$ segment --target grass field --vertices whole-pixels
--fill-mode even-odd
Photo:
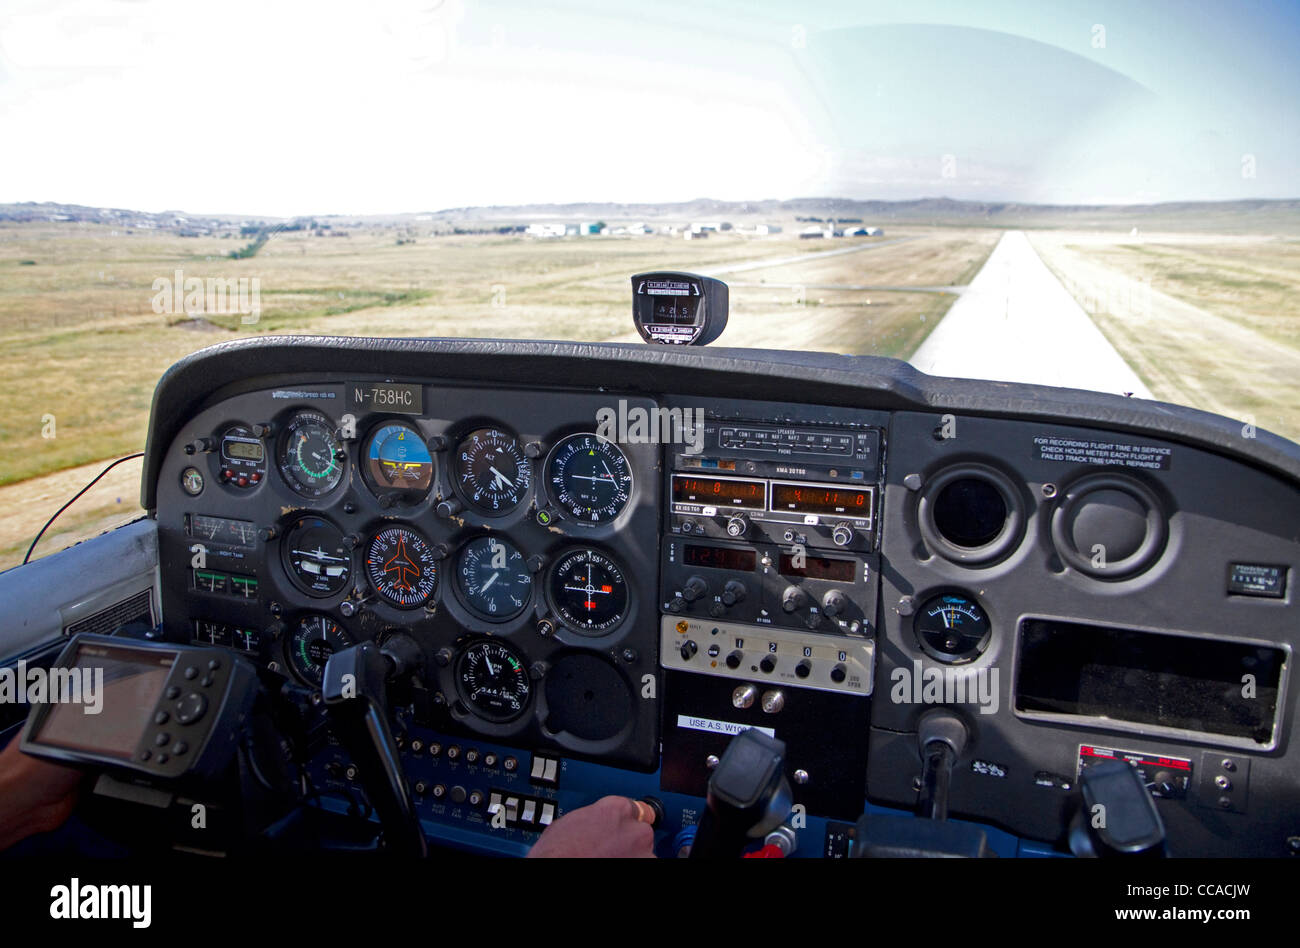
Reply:
[[[1158,399],[1213,411],[1300,441],[1300,239],[1280,237],[1156,234],[1139,239],[1090,233],[1047,232],[1029,234],[1031,243]]]
[[[806,261],[745,270],[732,276],[731,321],[719,344],[906,356],[915,350],[955,297],[945,293],[873,289],[962,285],[976,272],[1000,235],[994,230],[919,227],[892,229],[884,239],[800,240],[791,232],[767,238],[725,233],[690,242],[670,237],[537,239],[493,236],[425,236],[399,246],[396,229],[358,229],[346,237],[313,237],[307,232],[279,233],[252,258],[230,259],[246,240],[194,237],[68,223],[0,225],[0,377],[10,399],[0,421],[0,569],[15,564],[46,517],[100,470],[103,460],[143,448],[153,387],[161,373],[181,356],[218,341],[265,333],[629,340],[630,274],[656,268],[700,271],[798,256]],[[258,280],[260,312],[256,325],[243,326],[238,314],[191,320],[184,312],[154,312],[154,281],[179,271],[186,277]],[[37,554],[56,550],[80,536],[138,515],[138,461],[123,464],[59,520],[59,532],[43,540]],[[826,257],[819,254],[857,243],[863,252]]]

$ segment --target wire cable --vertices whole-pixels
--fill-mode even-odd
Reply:
[[[115,466],[126,461],[143,457],[144,452],[138,452],[115,460],[106,467],[80,491],[66,503],[48,520],[35,537],[24,558],[23,565],[28,563],[39,541],[48,529],[59,516],[109,472]]]

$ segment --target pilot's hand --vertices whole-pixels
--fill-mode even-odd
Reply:
[[[590,857],[613,858],[632,857],[653,858],[653,830],[647,819],[651,818],[647,806],[625,797],[607,796],[590,805],[567,813],[545,830],[529,853],[529,857]]]
[[[16,737],[0,753],[0,851],[29,836],[57,828],[69,817],[76,803],[77,789],[83,775],[79,770],[50,763],[21,753]]]

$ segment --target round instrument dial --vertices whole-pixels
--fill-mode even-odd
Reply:
[[[462,440],[455,453],[453,480],[457,491],[470,506],[487,515],[502,515],[515,508],[526,499],[532,481],[532,463],[514,437],[497,428],[482,428],[472,432]]]
[[[492,722],[503,723],[519,718],[526,710],[531,694],[531,682],[522,658],[512,647],[501,641],[480,641],[469,646],[460,656],[456,664],[456,683],[462,701],[476,714]]]
[[[944,593],[929,598],[917,613],[914,621],[918,642],[923,650],[932,657],[949,664],[958,664],[974,660],[986,647],[991,634],[991,626],[987,614],[973,598],[959,593]]]
[[[506,621],[519,615],[527,606],[532,590],[532,575],[527,567],[522,553],[511,544],[495,537],[480,537],[470,542],[462,549],[457,567],[457,584],[463,600],[470,610],[481,617],[493,621]]]
[[[288,653],[292,669],[306,684],[318,686],[322,683],[324,668],[330,656],[336,652],[352,645],[350,637],[337,622],[324,615],[310,615],[302,618],[295,627],[288,645]]]
[[[310,596],[327,597],[338,593],[345,587],[351,574],[351,553],[345,548],[343,532],[331,523],[319,517],[305,516],[298,519],[286,530],[281,548],[284,564],[291,579],[298,588]]]
[[[421,536],[410,528],[393,526],[383,529],[373,537],[367,549],[366,574],[379,595],[392,604],[404,609],[417,608],[429,600],[436,590],[437,578],[437,558],[430,544]]]
[[[575,631],[587,634],[600,634],[614,629],[626,615],[629,599],[629,591],[621,569],[607,556],[591,548],[582,548],[565,553],[557,562],[551,573],[549,587],[552,603],[564,624]]]
[[[628,459],[617,445],[593,433],[580,433],[563,438],[552,450],[547,462],[546,477],[549,492],[558,506],[578,521],[590,524],[604,524],[616,518],[630,500],[633,486],[633,478]]]
[[[381,426],[370,435],[365,451],[366,470],[373,485],[377,488],[425,493],[430,487],[433,477],[433,460],[424,438],[411,425],[400,422],[391,422]]]
[[[344,473],[345,455],[341,444],[334,434],[334,427],[322,413],[312,410],[298,412],[292,419],[281,437],[279,455],[279,468],[287,484],[297,493],[310,498],[321,497],[333,490],[340,482]]]

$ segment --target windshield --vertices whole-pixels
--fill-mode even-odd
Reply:
[[[19,563],[44,520],[111,461],[142,449],[154,383],[175,360],[213,342],[274,333],[528,338],[640,342],[631,322],[630,274],[671,268],[716,277],[730,285],[730,325],[715,345],[894,356],[932,374],[1062,385],[1189,405],[1240,420],[1245,438],[1262,429],[1300,438],[1300,76],[1300,13],[1291,2],[1224,7],[1180,2],[982,3],[559,2],[171,3],[160,0],[11,0],[0,16],[0,362],[7,405],[0,427],[0,569]],[[117,465],[42,538],[37,557],[139,515],[137,460]]]

